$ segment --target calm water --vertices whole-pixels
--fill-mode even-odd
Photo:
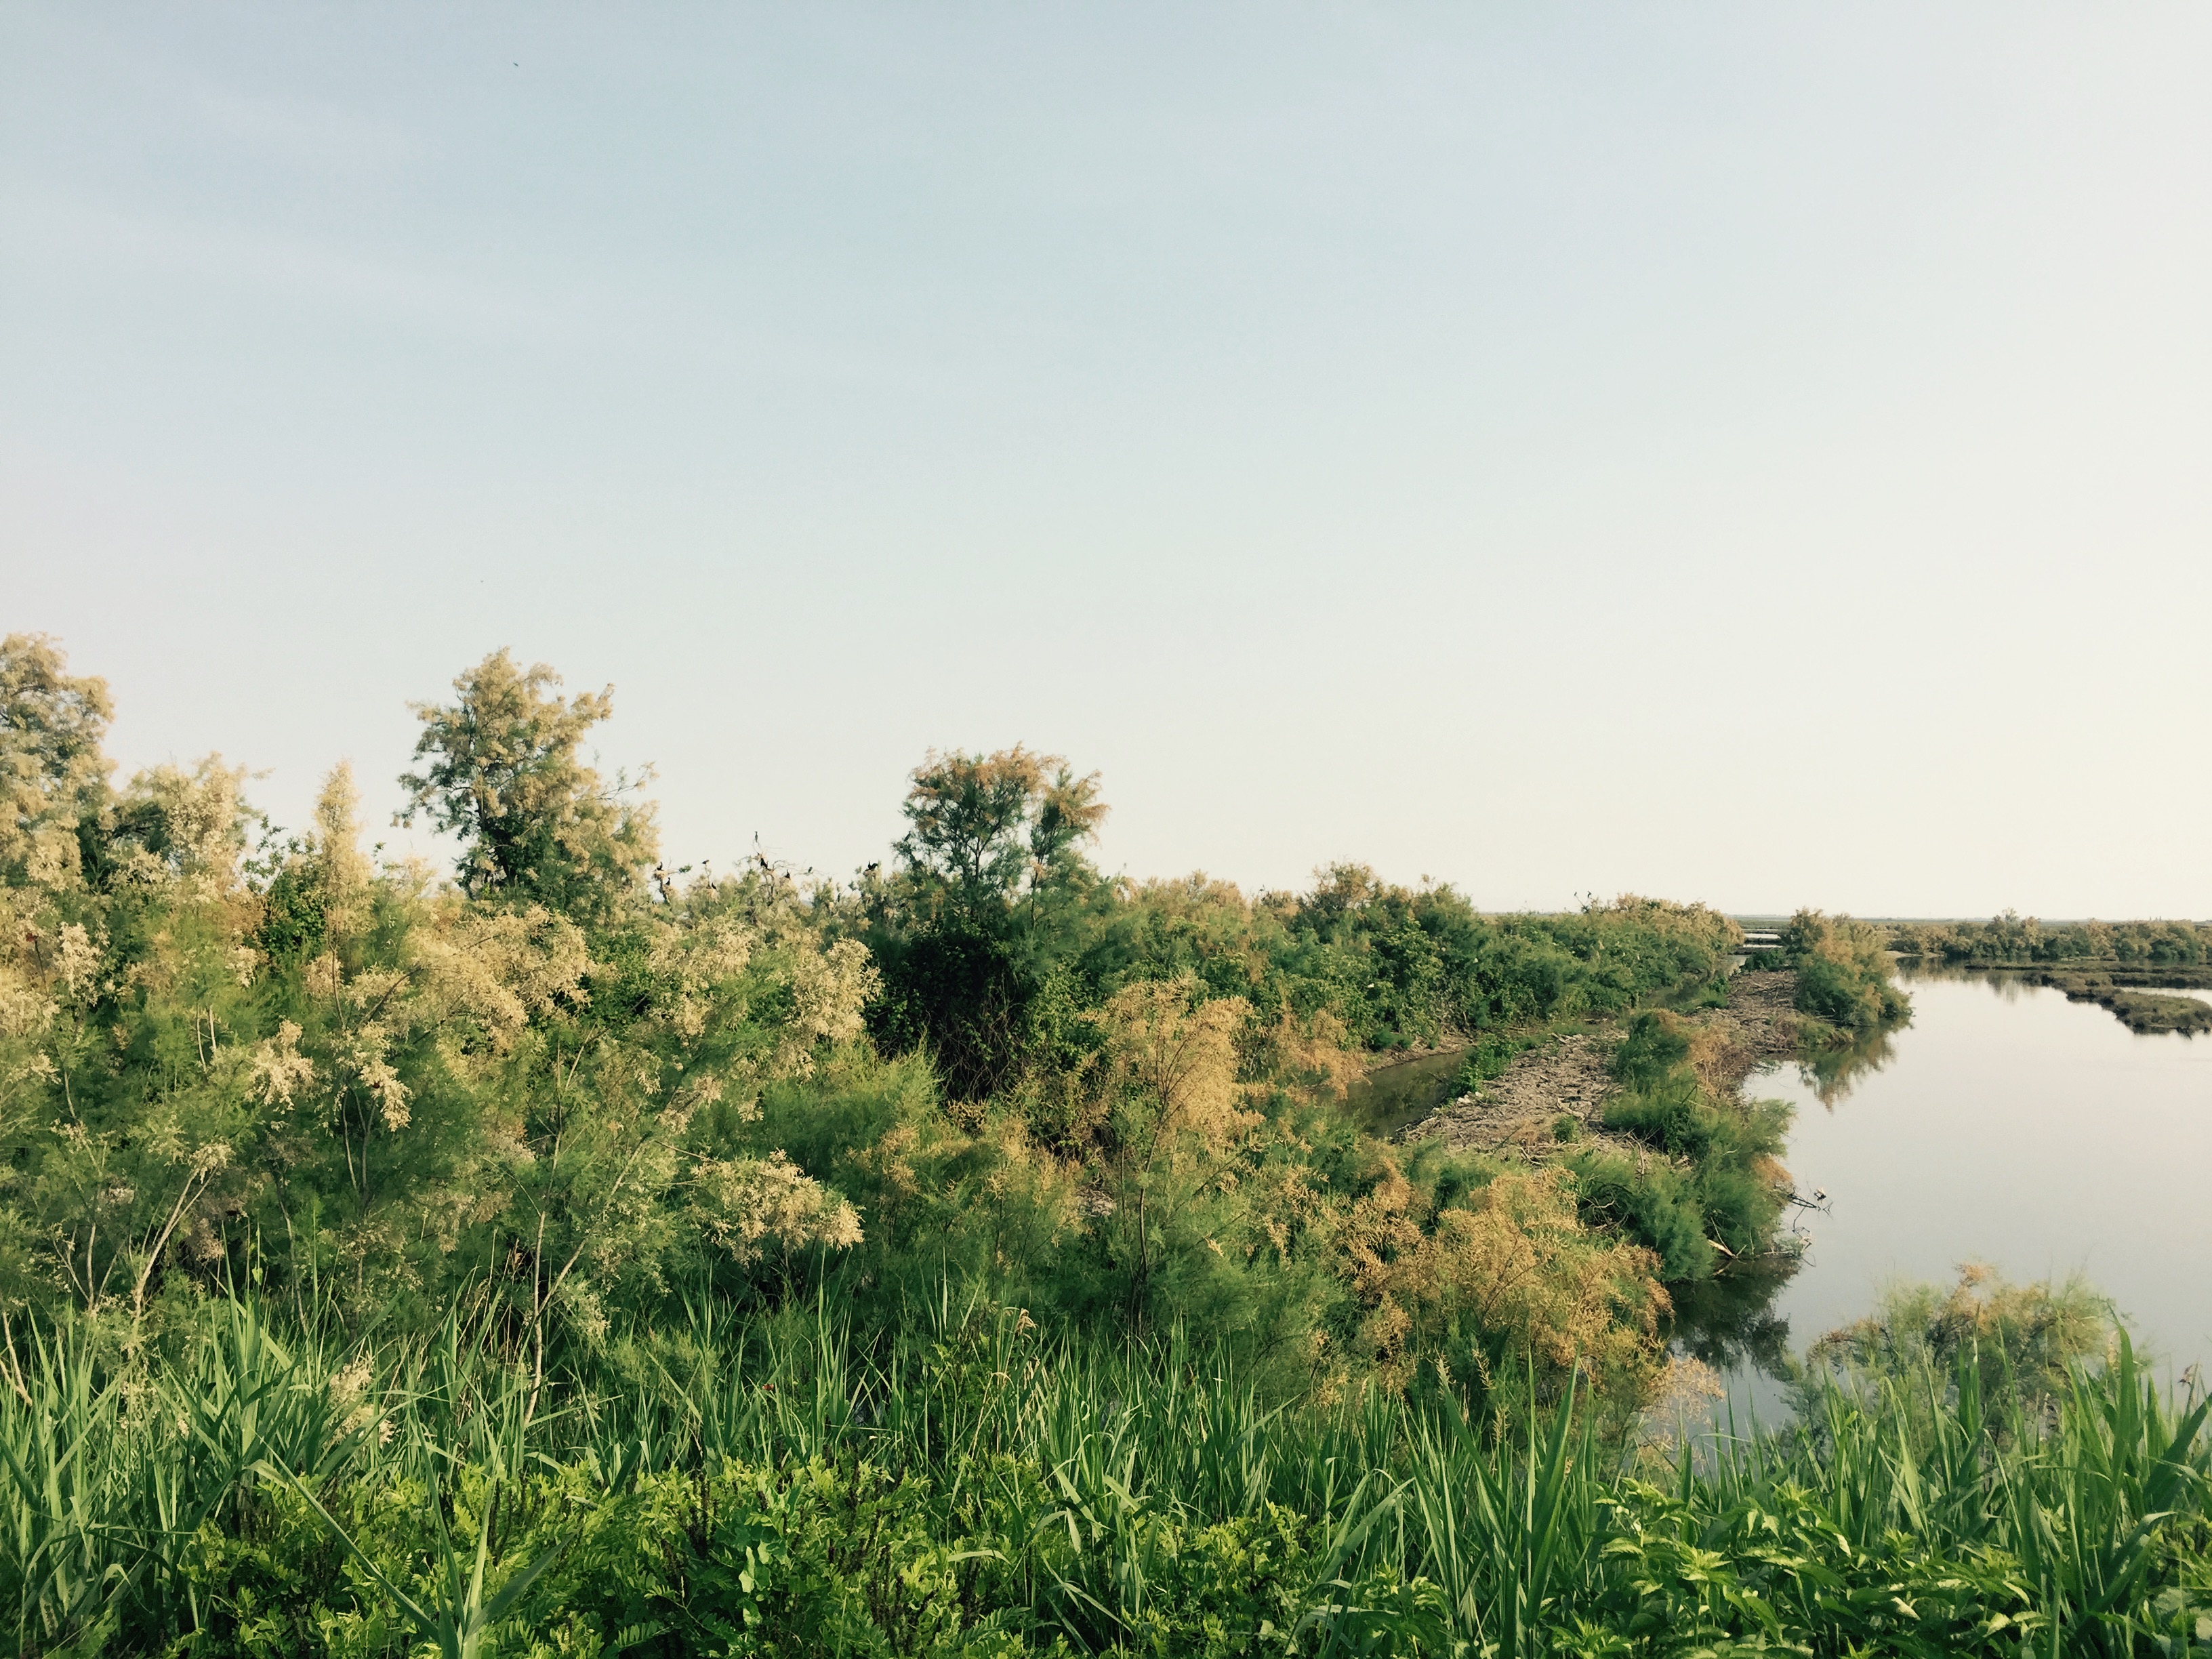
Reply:
[[[1455,1049],[1394,1064],[1369,1073],[1353,1085],[1346,1105],[1368,1133],[1386,1139],[1426,1116],[1451,1097],[1464,1062],[1465,1050]]]
[[[2212,1038],[2133,1035],[2106,1011],[2010,980],[1907,974],[1915,1017],[1845,1075],[1825,1080],[1787,1066],[1753,1078],[1750,1092],[1788,1099],[1798,1109],[1785,1158],[1802,1194],[1826,1189],[1829,1211],[1802,1217],[1811,1245],[1799,1270],[1784,1279],[1724,1284],[1684,1307],[1686,1345],[1727,1370],[1733,1398],[1771,1421],[1782,1393],[1759,1362],[1783,1344],[1799,1352],[1816,1337],[1872,1310],[1884,1285],[1904,1279],[1951,1283],[1960,1262],[1984,1261],[2017,1281],[2082,1273],[2114,1299],[2133,1331],[2173,1369],[2212,1359]]]

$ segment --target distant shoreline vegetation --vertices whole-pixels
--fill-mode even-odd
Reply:
[[[1892,924],[1889,947],[1905,961],[2005,975],[2059,990],[2071,1000],[2095,1003],[2136,1033],[2212,1034],[2212,1005],[2197,999],[2156,994],[2160,988],[2212,988],[2212,927],[2187,921],[2069,922],[2048,925],[2010,913],[1988,921]]]
[[[2093,1003],[2112,1012],[2131,1030],[2143,1034],[2173,1032],[2187,1035],[2212,1032],[2212,1004],[2194,998],[2160,995],[2150,990],[2132,988],[2106,974],[2025,969],[2017,974],[2024,981],[2058,989],[2070,1000]],[[2161,978],[2159,983],[2173,984],[2172,978]]]
[[[2009,912],[1987,921],[1917,921],[1889,923],[1889,947],[1901,955],[1954,966],[2106,965],[2133,970],[2191,969],[2212,970],[2212,925],[2187,921],[2075,921],[2049,923]]]

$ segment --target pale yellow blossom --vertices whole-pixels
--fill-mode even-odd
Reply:
[[[278,1036],[255,1047],[249,1073],[264,1105],[290,1104],[296,1090],[313,1082],[317,1073],[312,1060],[296,1051],[302,1029],[290,1021],[281,1022]]]
[[[741,1263],[755,1261],[771,1240],[788,1249],[814,1244],[841,1249],[861,1242],[860,1214],[849,1202],[825,1188],[778,1150],[767,1158],[702,1162],[695,1176],[692,1212],[705,1234]]]
[[[82,1002],[88,999],[96,984],[102,954],[83,926],[68,923],[59,930],[56,964],[57,975],[71,1000]]]

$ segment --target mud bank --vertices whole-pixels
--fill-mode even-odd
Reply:
[[[1557,1146],[1570,1117],[1573,1139],[1611,1144],[1641,1155],[1649,1151],[1643,1142],[1602,1127],[1603,1108],[1620,1089],[1611,1066],[1621,1032],[1609,1030],[1548,1038],[1517,1057],[1502,1073],[1474,1091],[1446,1101],[1399,1134],[1405,1142],[1437,1138],[1455,1151],[1519,1151],[1533,1155]],[[1700,1044],[1699,1069],[1708,1085],[1724,1096],[1735,1095],[1756,1066],[1797,1053],[1806,1025],[1794,1008],[1797,978],[1793,970],[1741,972],[1729,980],[1728,1004],[1689,1017],[1707,1039]]]

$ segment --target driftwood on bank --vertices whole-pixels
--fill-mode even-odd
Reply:
[[[1445,1102],[1402,1133],[1405,1140],[1438,1139],[1455,1151],[1522,1152],[1535,1155],[1556,1150],[1564,1120],[1571,1119],[1574,1139],[1611,1145],[1642,1158],[1651,1154],[1647,1142],[1603,1127],[1603,1109],[1621,1087],[1611,1071],[1619,1030],[1551,1036],[1516,1058],[1504,1072],[1474,1091]],[[1804,1027],[1795,1008],[1796,974],[1784,970],[1739,972],[1729,980],[1728,1005],[1689,1017],[1704,1036],[1693,1057],[1706,1084],[1723,1097],[1734,1096],[1758,1065],[1797,1053]]]

